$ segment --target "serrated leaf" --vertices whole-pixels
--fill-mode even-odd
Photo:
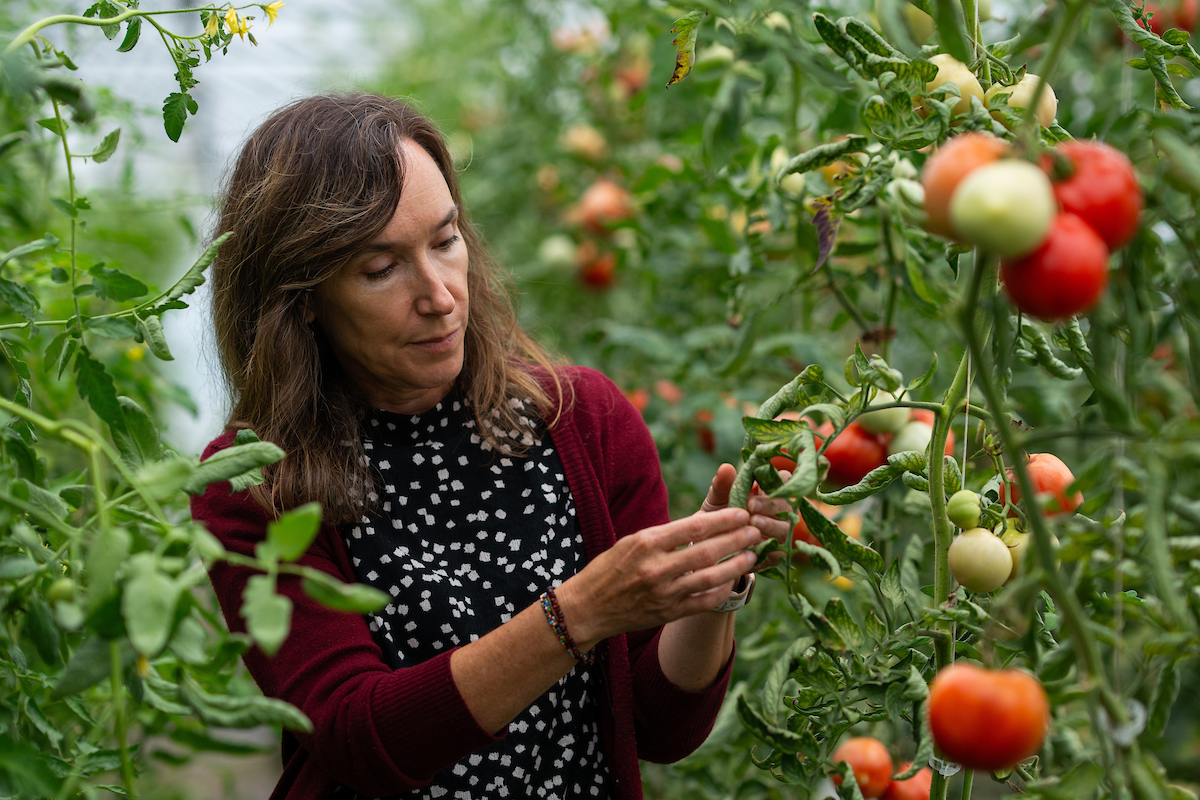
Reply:
[[[737,708],[738,714],[744,724],[754,736],[775,749],[788,753],[794,753],[799,750],[801,743],[800,735],[788,729],[779,726],[771,722],[756,708],[752,705],[746,696],[742,694],[737,697]]]
[[[675,21],[671,32],[676,34],[671,44],[676,48],[675,66],[671,77],[666,85],[668,87],[686,78],[695,63],[695,52],[699,25],[708,12],[694,9]]]
[[[1150,701],[1146,731],[1149,735],[1157,737],[1162,735],[1170,718],[1171,710],[1175,703],[1181,687],[1181,676],[1175,659],[1171,658],[1165,661],[1158,675]]]
[[[92,636],[76,649],[51,692],[51,697],[57,699],[77,694],[111,676],[111,641],[98,636]],[[116,644],[119,649],[122,667],[128,667],[136,660],[137,654],[127,640],[121,639]]]
[[[102,363],[93,358],[86,346],[81,345],[75,359],[76,389],[102,420],[115,430],[125,431],[125,424],[122,409],[117,398],[114,382]]]
[[[306,551],[319,530],[322,516],[322,508],[320,503],[310,502],[289,511],[268,525],[267,540],[275,549],[279,557],[285,561],[295,561]]]
[[[113,439],[123,459],[132,466],[139,467],[144,464],[157,461],[163,457],[164,451],[156,424],[151,416],[134,400],[125,396],[119,396],[118,401],[122,407],[126,426],[125,431],[113,431]]]
[[[849,613],[841,599],[836,597],[829,600],[823,612],[830,625],[834,627],[843,641],[853,650],[859,650],[866,642],[865,636],[861,628]]]
[[[107,134],[91,154],[91,158],[97,163],[102,163],[107,161],[115,152],[118,146],[121,130],[118,128]]]
[[[205,282],[204,272],[216,257],[219,248],[233,233],[225,233],[213,241],[205,250],[200,257],[176,283],[166,291],[149,301],[138,305],[139,310],[148,309],[150,314],[158,315],[159,310],[184,296],[193,292]]]
[[[786,442],[803,430],[808,429],[809,425],[805,421],[787,419],[777,420],[770,420],[747,416],[742,419],[743,427],[756,443]]]
[[[928,369],[918,378],[909,383],[907,387],[907,392],[912,393],[917,391],[931,383],[936,372],[938,364],[938,358],[936,352],[933,354],[931,363]]]
[[[160,317],[152,315],[137,321],[138,330],[142,336],[143,340],[154,355],[160,359],[166,361],[174,360],[167,343]]]
[[[243,445],[238,445],[219,451],[198,465],[183,488],[190,494],[201,494],[210,483],[232,480],[258,470],[262,467],[280,460],[284,457],[285,453],[276,445],[266,442],[256,442]]]
[[[116,340],[131,339],[137,335],[137,328],[125,317],[98,317],[88,319],[83,323],[86,330],[102,337]]]
[[[94,290],[98,296],[118,302],[122,302],[144,296],[148,290],[144,283],[118,269],[108,267],[102,264],[97,264],[89,269],[88,273],[92,276]]]
[[[792,173],[803,173],[832,164],[849,154],[864,152],[870,140],[866,136],[851,134],[844,139],[834,142],[819,145],[793,157],[786,162],[779,172],[780,176]]]
[[[7,252],[2,256],[0,256],[0,268],[13,259],[35,252],[56,247],[61,242],[58,238],[49,233],[45,233],[43,238],[27,243]]]
[[[34,320],[40,311],[40,305],[36,297],[21,285],[0,277],[0,298],[22,317],[28,321]]]
[[[131,538],[129,533],[122,528],[110,527],[103,529],[96,535],[88,549],[85,562],[85,569],[87,593],[86,599],[88,609],[95,609],[110,595],[115,585],[116,575],[129,553],[131,545]]]
[[[186,93],[178,92],[172,92],[164,101],[162,112],[165,132],[173,142],[178,142],[187,118],[189,97]]]
[[[345,584],[324,573],[315,570],[303,579],[302,588],[308,595],[327,607],[335,610],[362,614],[373,613],[386,606],[390,599],[387,594],[365,584]]]
[[[78,219],[78,210],[73,203],[61,198],[50,198],[51,204],[61,212],[72,219]]]

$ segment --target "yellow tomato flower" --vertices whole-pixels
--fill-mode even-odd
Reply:
[[[144,356],[144,348],[140,345],[133,345],[126,351],[126,355],[130,360],[135,362],[143,360]]]
[[[268,18],[269,22],[269,27],[276,20],[279,10],[285,3],[280,0],[276,0],[276,1],[262,7]]]
[[[250,27],[249,21],[244,17],[236,12],[236,11],[231,5],[225,16],[226,22],[230,29],[230,32],[238,34],[240,38],[244,39],[244,34],[248,32]]]
[[[218,34],[220,15],[215,12],[210,12],[205,28],[205,33],[209,38],[213,38]]]

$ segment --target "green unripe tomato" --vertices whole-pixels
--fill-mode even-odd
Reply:
[[[976,169],[962,181],[951,197],[950,210],[951,225],[960,237],[1004,258],[1019,258],[1033,251],[1046,239],[1057,212],[1057,205],[1050,180],[1042,169],[1027,161],[1015,159],[1002,159]]]
[[[991,592],[1002,586],[1009,578],[1012,572],[1013,560],[1008,548],[1001,539],[991,532],[982,528],[972,528],[962,532],[951,544],[948,553],[949,568],[955,579],[970,592],[981,593]]]
[[[907,422],[897,433],[888,444],[888,454],[893,455],[900,452],[913,451],[924,453],[928,450],[933,432],[932,426],[927,423],[917,420]]]
[[[979,526],[981,515],[981,500],[978,494],[969,490],[960,490],[951,496],[947,504],[947,516],[956,527],[965,530],[971,529]]]
[[[69,602],[75,598],[76,590],[76,584],[72,579],[65,577],[56,580],[49,586],[45,594],[45,598],[48,603],[53,604],[60,601]]]
[[[908,408],[902,407],[896,407],[865,413],[857,418],[858,424],[864,429],[872,433],[896,433],[908,422],[910,413]],[[885,404],[895,402],[896,398],[890,392],[879,390],[872,401],[873,405]]]
[[[719,44],[713,44],[696,55],[694,69],[698,71],[706,71],[726,67],[732,64],[736,57],[736,53],[729,47]]]
[[[564,269],[575,266],[576,261],[577,245],[571,237],[564,234],[552,234],[544,239],[540,244],[538,250],[538,258],[546,266],[560,269]]]

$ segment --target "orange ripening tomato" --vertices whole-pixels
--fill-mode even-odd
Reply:
[[[930,796],[933,773],[929,767],[924,767],[910,778],[903,780],[893,780],[883,795],[881,800],[929,800]],[[910,768],[912,762],[903,762],[898,769],[898,773],[902,773]]]
[[[631,218],[634,214],[632,199],[629,192],[609,178],[601,177],[594,182],[584,193],[576,205],[568,211],[567,217],[569,221],[583,224],[587,229],[598,235],[607,235],[610,224]]]
[[[644,415],[651,401],[650,393],[644,387],[639,387],[625,393],[632,404],[640,413]]]
[[[872,737],[855,737],[842,742],[833,752],[831,759],[835,763],[843,761],[847,762],[853,770],[856,781],[865,800],[873,800],[881,797],[891,782],[893,763],[886,747],[879,740]],[[836,785],[841,783],[841,775],[835,775],[831,777]]]
[[[1043,742],[1050,720],[1049,700],[1040,682],[1031,674],[1015,669],[989,670],[966,663],[955,663],[939,671],[930,685],[927,705],[935,744],[948,759],[974,769],[997,770],[1010,768],[1037,753]]]
[[[710,454],[715,452],[716,446],[715,433],[711,425],[714,419],[714,413],[708,409],[699,409],[694,416],[695,428],[698,442],[702,450]]]
[[[921,180],[925,193],[926,229],[935,234],[949,238],[953,236],[949,215],[950,202],[955,190],[965,177],[979,167],[997,160],[1008,152],[1007,142],[988,134],[971,132],[960,135],[943,144],[926,162],[922,170]]]
[[[1034,453],[1028,455],[1027,468],[1032,482],[1039,496],[1048,495],[1052,497],[1046,508],[1047,514],[1051,516],[1067,513],[1073,513],[1083,502],[1084,498],[1081,492],[1077,492],[1069,499],[1066,494],[1067,488],[1075,479],[1069,468],[1055,455],[1048,453]],[[1007,495],[1006,487],[1011,487],[1013,504],[1021,501],[1021,488],[1016,484],[1013,469],[1006,472],[1007,481],[1000,486],[999,501],[1005,504]]]
[[[585,286],[595,289],[602,290],[610,288],[615,281],[616,263],[616,257],[612,252],[602,251],[593,241],[586,241],[579,245],[576,256],[579,277]]]

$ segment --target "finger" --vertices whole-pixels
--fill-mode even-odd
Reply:
[[[788,514],[791,510],[791,506],[784,498],[774,498],[764,495],[760,495],[750,498],[747,505],[747,510],[753,515],[769,516],[773,517],[780,514]]]
[[[672,587],[683,595],[698,595],[713,592],[715,600],[701,607],[710,608],[718,603],[723,597],[728,595],[728,587],[742,575],[750,571],[756,562],[755,553],[743,553],[720,563],[703,568],[681,576]],[[715,591],[724,587],[723,593]]]
[[[693,546],[680,549],[672,554],[672,560],[667,574],[673,573],[677,575],[690,571],[702,570],[730,556],[755,545],[764,540],[758,528],[745,526],[732,531],[712,537]]]
[[[764,537],[774,539],[782,544],[786,541],[791,531],[791,525],[789,521],[759,516],[753,516],[751,520],[750,524],[759,530]]]
[[[724,508],[728,505],[730,493],[738,472],[731,464],[725,463],[719,467],[701,508],[702,511],[708,512]]]
[[[748,524],[750,515],[745,509],[730,509],[726,508],[706,513],[698,513],[651,529],[657,543],[662,549],[671,550],[704,540],[714,535],[720,534]]]

